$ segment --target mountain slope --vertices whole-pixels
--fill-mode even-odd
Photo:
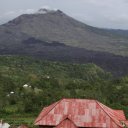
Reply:
[[[0,26],[0,55],[21,55],[38,57],[46,60],[61,61],[79,63],[94,63],[108,71],[117,76],[128,75],[128,40],[127,31],[119,30],[115,30],[101,29],[89,26],[73,19],[65,14],[61,10],[53,11],[43,10],[43,12],[32,14],[26,14],[22,15],[11,21],[5,24]],[[121,34],[124,32],[126,34]]]
[[[101,29],[89,26],[78,21],[77,21],[63,13],[62,11],[58,10],[56,11],[52,11],[44,14],[40,13],[34,14],[25,14],[20,16],[4,25],[0,26],[0,45],[2,45],[2,49],[6,48],[6,44],[9,49],[9,47],[11,43],[11,47],[22,47],[22,41],[28,38],[33,37],[40,40],[50,42],[55,41],[66,44],[66,45],[73,46],[81,48],[84,48],[89,50],[106,52],[113,53],[119,55],[128,56],[128,40],[125,34],[125,37],[121,34],[114,31],[110,30]]]

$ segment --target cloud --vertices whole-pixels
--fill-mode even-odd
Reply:
[[[61,10],[65,12],[67,14],[87,24],[99,27],[110,28],[119,28],[128,29],[128,0],[37,0],[39,1],[33,0],[21,0],[23,1],[17,0],[13,0],[13,2],[10,2],[11,7],[7,5],[8,1],[9,0],[3,0],[5,4],[5,6],[2,6],[2,2],[0,0],[0,22],[3,21],[5,22],[20,15],[25,13],[29,14],[35,12],[39,9],[41,8],[52,9],[56,8]],[[2,13],[2,7],[4,11]],[[6,7],[6,12],[5,10]]]
[[[15,15],[15,12],[13,11],[8,11],[10,12],[6,12],[4,15],[6,16],[11,15]]]
[[[16,17],[22,14],[31,14],[37,12],[33,9],[25,9],[27,10],[19,9],[21,10],[11,11],[6,12],[0,16],[0,22],[1,24],[5,23],[10,20],[11,20]]]
[[[109,28],[113,28],[128,29],[128,0],[81,0],[78,5],[76,9],[77,10],[74,14],[70,14],[72,15],[78,19],[90,25],[92,25],[98,27]],[[80,9],[81,11],[81,12],[79,11]]]
[[[35,12],[35,10],[33,9],[27,9],[27,11],[26,9],[24,13],[30,14]]]
[[[28,9],[24,10],[20,9],[22,10],[13,11],[9,11],[4,13],[1,17],[12,16],[14,16],[22,14],[30,14],[35,12],[35,10],[33,9]]]
[[[58,10],[58,8],[54,8],[48,5],[44,5],[39,8],[41,8],[49,10],[56,10],[54,11]]]
[[[51,10],[51,7],[48,5],[44,5],[39,8],[43,8],[46,9]]]

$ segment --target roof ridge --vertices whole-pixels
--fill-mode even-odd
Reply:
[[[52,104],[53,106],[50,110],[49,109],[47,113],[45,113],[45,115],[38,120],[34,122],[37,123],[38,122],[48,114],[55,106],[63,100],[62,98],[60,101],[59,99],[59,101]],[[47,109],[47,108],[46,107],[46,109]],[[44,110],[44,109],[43,108],[43,110]]]
[[[97,101],[96,102],[102,109],[114,122],[119,126],[122,127],[122,125],[117,123],[113,118],[114,117],[110,117],[112,116],[105,110],[103,106],[101,106],[101,103]],[[106,107],[107,107],[107,106],[106,105]],[[110,108],[109,107],[109,109],[110,109]],[[118,121],[118,120],[117,119],[117,121]]]
[[[69,116],[71,115],[67,115],[56,125],[59,126],[57,125],[62,124],[60,123],[67,119],[70,120],[76,127],[78,126],[74,123],[73,119],[72,121],[70,117]]]
[[[98,100],[92,99],[86,99],[82,98],[84,99],[76,98],[64,98],[61,100],[87,100],[96,101]]]

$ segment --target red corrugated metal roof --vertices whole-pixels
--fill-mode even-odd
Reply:
[[[65,128],[69,128],[84,127],[89,127],[114,128],[122,128],[121,120],[122,121],[126,121],[126,119],[122,110],[114,110],[110,108],[95,100],[76,99],[63,99],[53,104],[48,107],[44,108],[43,110],[38,117],[35,122],[35,125],[42,125],[55,126],[58,128],[62,128],[60,127],[65,126]],[[67,125],[69,125],[72,127],[67,127]]]
[[[119,116],[123,116],[121,117],[125,119],[123,120],[126,120],[126,118],[123,110],[113,110],[117,113],[118,113]]]
[[[71,119],[66,116],[65,116],[61,122],[59,122],[61,123],[57,125],[56,128],[77,128],[77,127]]]
[[[54,105],[55,107],[58,102],[56,102],[51,105],[47,107],[46,107],[43,109],[38,117],[35,122],[37,122],[41,120],[42,118],[48,114],[48,112],[52,111],[50,110],[54,108]]]

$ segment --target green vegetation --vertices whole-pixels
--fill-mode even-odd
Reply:
[[[128,77],[118,78],[119,79],[114,79],[110,72],[109,74],[99,67],[93,64],[75,64],[55,62],[42,61],[37,59],[33,59],[28,57],[8,56],[1,56],[0,59],[0,118],[5,118],[5,120],[14,119],[18,116],[22,123],[22,117],[24,117],[23,123],[28,116],[27,122],[25,123],[31,124],[36,116],[41,111],[43,107],[48,105],[62,98],[83,98],[96,99],[105,104],[115,109],[123,109],[128,116]],[[29,87],[23,87],[26,83]]]

